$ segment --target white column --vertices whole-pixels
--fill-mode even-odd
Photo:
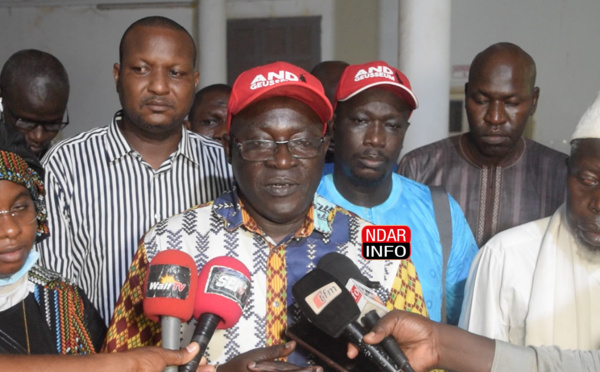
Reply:
[[[227,83],[227,22],[225,0],[198,0],[198,34],[197,36],[199,51],[198,69],[200,76],[199,88],[216,83]]]
[[[419,101],[419,108],[414,111],[410,119],[411,125],[408,130],[404,143],[403,154],[413,149],[447,137],[448,130],[450,76],[450,46],[451,0],[400,0],[399,17],[399,67],[410,80],[413,90]]]
[[[380,14],[379,18],[380,22],[379,29],[379,59],[385,61],[390,65],[394,66],[398,66],[398,44],[399,30],[398,26],[399,20],[399,0],[380,0],[379,5]]]

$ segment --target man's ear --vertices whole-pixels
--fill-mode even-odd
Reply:
[[[232,149],[233,141],[230,135],[228,134],[223,134],[221,141],[223,147],[225,152],[227,162],[231,165],[232,155]]]
[[[121,68],[120,64],[116,63],[113,66],[113,75],[116,86],[117,93],[118,92],[120,91],[119,84],[119,80],[120,68]]]
[[[199,73],[200,72],[196,71],[194,73],[194,87],[197,88],[199,81]]]
[[[537,107],[537,104],[540,92],[540,88],[538,87],[534,87],[534,88],[532,96],[532,103],[529,116],[533,116],[536,111]]]
[[[191,124],[188,118],[187,117],[184,121],[184,126],[187,130],[191,130]]]
[[[329,135],[330,133],[331,138],[334,138],[334,123],[336,119],[337,115],[336,116],[335,112],[331,120],[327,123],[328,129]]]

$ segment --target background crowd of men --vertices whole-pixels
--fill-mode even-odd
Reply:
[[[2,257],[13,237],[0,235],[0,324],[16,320],[24,297],[13,298],[1,290],[22,282],[22,293],[30,293],[23,275],[28,275],[39,254],[39,264],[76,285],[84,294],[80,303],[97,308],[99,321],[81,325],[106,335],[102,351],[119,352],[159,344],[161,328],[142,313],[143,287],[150,260],[162,250],[178,249],[191,255],[199,269],[211,258],[230,255],[246,263],[252,275],[252,291],[240,321],[230,329],[217,332],[206,350],[207,362],[200,370],[238,371],[243,370],[321,370],[319,359],[285,339],[284,328],[301,318],[290,289],[329,252],[347,255],[369,279],[379,283],[377,291],[386,307],[420,314],[438,322],[458,325],[477,334],[523,346],[557,345],[565,349],[600,350],[600,185],[600,101],[595,102],[574,130],[570,157],[522,136],[526,123],[535,112],[540,95],[534,59],[517,45],[504,42],[492,45],[474,57],[465,89],[465,105],[470,131],[414,150],[398,161],[407,130],[420,130],[408,121],[419,103],[407,76],[382,60],[351,65],[341,61],[322,62],[310,72],[282,61],[243,71],[232,86],[217,83],[197,91],[196,48],[190,33],[170,19],[154,16],[135,21],[123,34],[113,72],[121,109],[96,128],[50,146],[58,132],[69,123],[67,105],[70,88],[66,70],[54,56],[38,50],[23,50],[8,58],[0,73],[0,97],[2,101],[2,131],[21,132],[26,146],[41,162],[45,195],[43,217],[48,229],[32,251],[30,244],[15,271]],[[360,229],[368,224],[409,226],[412,234],[410,259],[399,261],[366,261],[360,254]],[[51,337],[41,337],[32,346],[19,327],[0,325],[0,334],[30,354],[41,354],[55,346]],[[181,327],[181,347],[187,346],[196,321]],[[138,355],[151,357],[156,350],[145,348]],[[487,340],[464,338],[487,346]],[[10,206],[1,214],[17,215]],[[184,353],[168,360],[179,363]],[[22,321],[27,329],[25,302]]]

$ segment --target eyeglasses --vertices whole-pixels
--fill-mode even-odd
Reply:
[[[286,144],[289,152],[294,158],[305,159],[315,158],[319,155],[322,146],[325,141],[325,137],[315,138],[317,137],[307,138],[298,138],[286,141],[258,140],[252,140],[240,141],[232,137],[236,143],[235,143],[239,150],[243,159],[249,161],[264,161],[273,159],[278,145]]]
[[[15,119],[14,126],[23,130],[30,131],[34,129],[38,126],[42,126],[46,131],[51,132],[57,132],[65,128],[69,123],[69,118],[68,111],[69,110],[65,109],[65,113],[62,122],[45,122],[35,121],[18,117],[11,111],[6,107],[3,108]]]
[[[33,200],[29,199],[25,201],[19,201],[8,210],[0,211],[0,215],[6,215],[10,216],[18,222],[24,224],[29,224],[35,221],[37,217],[37,211],[34,204]]]

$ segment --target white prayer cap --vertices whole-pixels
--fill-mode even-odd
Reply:
[[[587,110],[583,115],[577,125],[571,138],[571,142],[576,139],[591,138],[600,138],[600,91],[595,101]]]

